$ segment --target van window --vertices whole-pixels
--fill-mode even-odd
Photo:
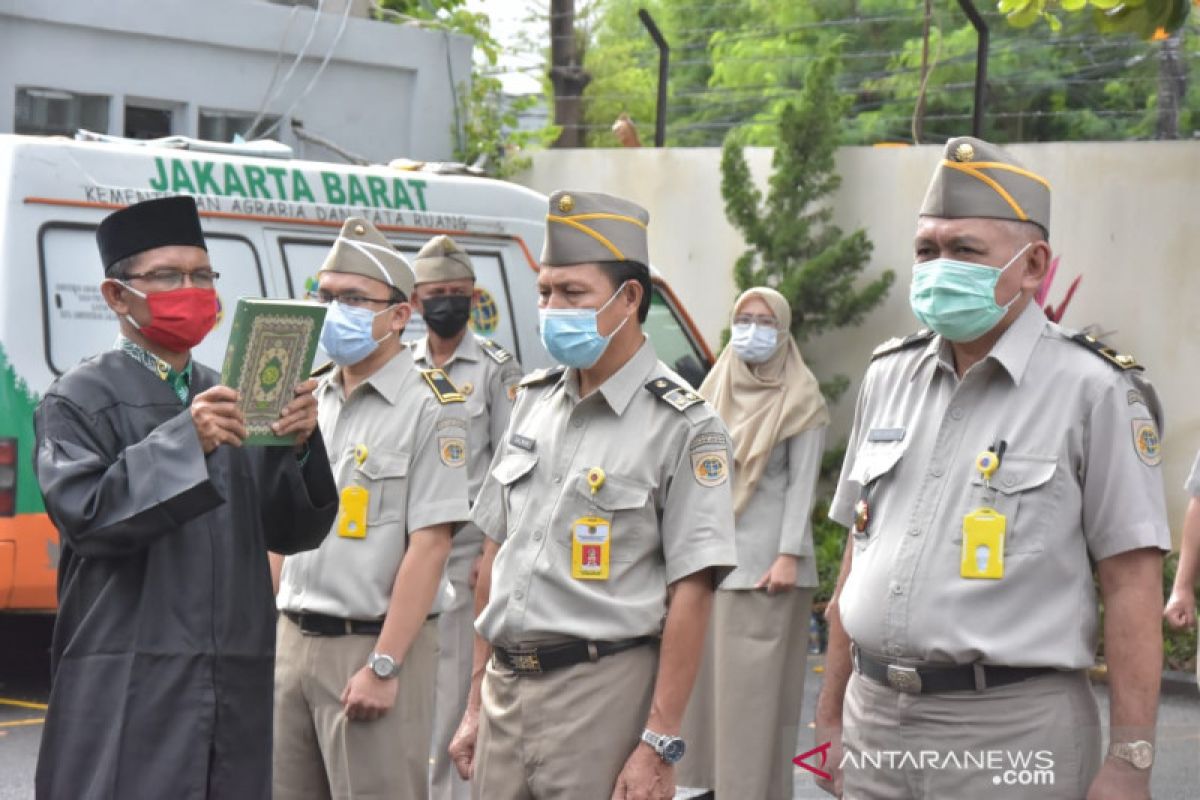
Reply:
[[[478,334],[493,339],[520,358],[520,350],[515,338],[510,297],[500,254],[493,251],[475,250],[459,242],[469,252],[476,275],[476,289],[470,326]],[[280,245],[293,297],[302,297],[316,288],[316,274],[327,255],[334,240],[281,238]],[[419,315],[414,315],[403,336],[406,341],[420,338],[426,334],[425,324]],[[408,260],[414,258],[423,242],[417,243],[402,240],[391,242]]]
[[[62,223],[42,227],[39,239],[44,307],[44,333],[48,366],[58,375],[83,360],[110,347],[118,332],[116,319],[101,295],[99,285],[104,277],[96,250],[94,226]],[[259,258],[249,241],[240,237],[206,233],[206,241],[213,269],[222,274],[217,287],[220,309],[216,328],[193,352],[199,362],[218,370],[223,363],[232,313],[239,296],[262,297],[265,290]]]
[[[675,311],[658,286],[654,286],[651,296],[651,302],[644,328],[654,347],[659,359],[685,379],[695,388],[701,384],[709,369],[702,351],[686,332]]]

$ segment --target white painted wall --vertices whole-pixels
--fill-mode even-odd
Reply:
[[[1195,221],[1200,202],[1200,142],[1174,142],[1030,144],[1010,148],[1016,157],[1048,179],[1054,188],[1050,243],[1063,260],[1049,300],[1057,305],[1074,275],[1085,277],[1063,321],[1069,327],[1100,326],[1111,344],[1134,355],[1146,367],[1163,400],[1167,417],[1164,466],[1171,514],[1177,536],[1186,498],[1181,488],[1200,443],[1200,230]],[[650,251],[652,260],[684,300],[712,345],[717,343],[735,293],[730,269],[744,246],[725,218],[720,194],[719,151],[712,149],[648,149],[547,151],[535,154],[531,170],[520,181],[546,194],[557,188],[614,192],[640,203],[650,211]],[[843,183],[833,202],[835,222],[847,231],[864,226],[875,246],[868,276],[891,267],[898,275],[889,299],[858,328],[839,331],[803,345],[806,357],[820,377],[841,373],[852,378],[851,391],[834,410],[834,441],[847,435],[860,378],[876,343],[919,328],[907,305],[914,221],[929,177],[940,156],[940,147],[844,149],[837,156]],[[748,153],[753,172],[765,184],[771,151],[759,148]]]
[[[315,17],[318,25],[304,60],[268,112],[280,114],[300,95],[334,42],[341,20],[342,0],[330,14],[251,0],[0,0],[0,133],[13,131],[16,87],[29,86],[112,96],[109,133],[121,134],[126,96],[183,103],[182,125],[177,117],[175,133],[195,135],[200,107],[257,112],[265,96],[282,42],[281,77],[303,45]],[[371,160],[384,161],[400,156],[442,161],[452,157],[455,85],[469,79],[473,43],[469,37],[363,19],[352,13],[329,64],[314,88],[292,113],[307,129]],[[297,143],[285,120],[278,138],[294,146],[299,157],[338,160],[322,147]]]

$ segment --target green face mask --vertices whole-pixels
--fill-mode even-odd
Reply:
[[[910,288],[910,303],[913,313],[922,324],[950,341],[966,342],[978,339],[996,326],[1020,295],[1019,291],[1004,307],[997,304],[995,298],[995,288],[1001,276],[1032,244],[1026,244],[1001,268],[942,258],[914,265],[912,282]]]

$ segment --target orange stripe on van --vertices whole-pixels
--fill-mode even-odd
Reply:
[[[0,563],[0,609],[17,609],[25,611],[53,611],[56,607],[58,533],[46,513],[0,517],[0,560],[7,563]]]

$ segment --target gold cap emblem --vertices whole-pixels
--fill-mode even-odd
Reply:
[[[969,143],[964,142],[957,146],[955,150],[955,159],[959,162],[969,162],[973,160],[975,156],[975,152],[973,146]]]
[[[353,230],[356,235],[363,235],[367,232],[364,226],[360,224],[355,226]]]
[[[574,199],[569,195],[564,195],[559,198],[558,205],[559,211],[563,213],[570,213],[575,207]]]

